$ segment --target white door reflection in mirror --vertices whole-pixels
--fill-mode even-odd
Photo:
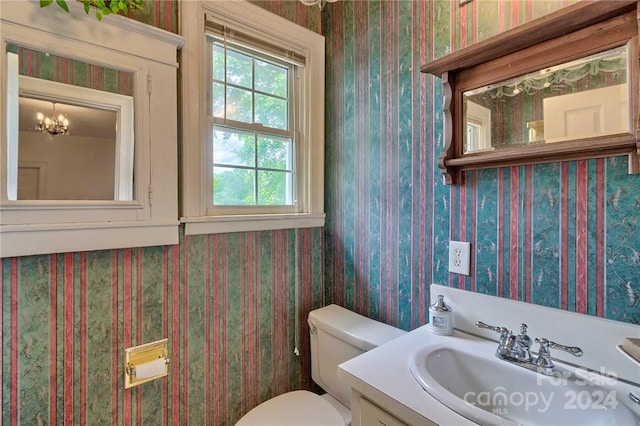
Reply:
[[[628,84],[621,84],[543,99],[544,123],[545,139],[547,143],[564,141],[579,138],[585,138],[622,133],[629,133],[628,104]]]
[[[133,97],[20,75],[8,78],[8,93],[18,93],[17,97],[10,97],[7,114],[8,122],[8,165],[7,191],[9,200],[23,200],[22,196],[33,194],[19,176],[26,177],[19,169],[26,169],[28,164],[39,163],[45,165],[47,170],[47,182],[37,190],[38,200],[106,200],[133,201],[134,145],[133,110]],[[61,128],[68,127],[68,134],[59,134],[49,125],[49,130],[41,128],[59,118]],[[9,57],[17,55],[8,52]],[[17,83],[17,89],[11,86]]]

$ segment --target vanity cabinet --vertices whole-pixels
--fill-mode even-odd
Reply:
[[[437,424],[402,405],[390,397],[381,393],[365,384],[366,389],[352,388],[351,410],[352,416],[351,426],[436,426]]]
[[[36,1],[18,0],[0,9],[0,94],[0,257],[171,244],[178,244],[177,89],[177,51],[184,43],[183,37],[116,15],[105,16],[99,23],[92,12],[85,14],[82,3],[69,1],[69,14],[56,6],[41,8]],[[38,128],[38,121],[51,122],[64,113],[68,133]]]
[[[443,86],[444,148],[437,162],[447,184],[459,183],[465,170],[621,155],[629,156],[629,173],[640,173],[640,134],[638,50],[638,2],[630,0],[610,1],[585,1],[578,2],[525,24],[423,65],[420,70],[440,78]]]
[[[359,397],[359,425],[366,426],[364,425],[371,426],[375,425],[386,426],[407,426],[406,424],[387,412],[363,397]],[[357,426],[354,422],[353,426]]]

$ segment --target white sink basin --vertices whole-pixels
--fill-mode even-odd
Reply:
[[[557,365],[558,375],[554,377],[545,376],[508,363],[493,356],[497,343],[452,339],[450,342],[424,347],[410,357],[410,369],[413,376],[428,393],[441,403],[470,420],[481,425],[577,425],[640,426],[640,419],[620,401],[627,396],[612,389],[611,383],[616,381],[598,376],[596,381],[582,378]]]

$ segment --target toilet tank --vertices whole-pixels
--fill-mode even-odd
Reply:
[[[349,385],[337,377],[338,365],[365,352],[404,334],[404,331],[358,314],[334,304],[309,312],[312,372],[312,379],[329,394],[346,406],[350,408],[351,390]]]

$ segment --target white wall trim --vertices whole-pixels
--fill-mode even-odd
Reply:
[[[195,235],[240,232],[306,228],[323,227],[325,222],[325,214],[283,214],[281,215],[254,215],[232,216],[205,217],[184,219],[182,220],[185,225],[185,235]]]
[[[178,221],[158,222],[146,222],[142,225],[128,222],[88,224],[78,226],[74,224],[50,226],[31,225],[1,226],[0,230],[2,237],[2,257],[8,257],[63,252],[71,252],[117,248],[138,247],[179,244]],[[113,241],[118,241],[117,247],[113,246]]]

